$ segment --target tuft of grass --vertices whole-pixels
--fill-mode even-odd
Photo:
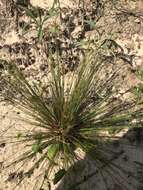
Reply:
[[[12,136],[16,143],[25,143],[25,148],[21,152],[19,157],[6,166],[9,167],[23,162],[23,165],[31,160],[33,161],[31,167],[25,172],[21,182],[26,177],[32,176],[35,170],[42,167],[42,165],[46,163],[46,167],[42,169],[43,181],[39,189],[42,188],[45,179],[49,178],[50,175],[54,168],[59,168],[58,172],[55,175],[54,183],[57,183],[64,175],[70,166],[80,159],[77,150],[80,149],[87,154],[88,154],[96,161],[97,165],[108,164],[108,155],[112,154],[110,148],[103,149],[106,145],[113,141],[115,133],[125,128],[131,128],[140,124],[137,122],[133,122],[134,118],[136,120],[142,116],[142,109],[136,111],[135,107],[137,103],[135,99],[128,101],[121,101],[113,97],[112,86],[113,88],[113,80],[118,76],[117,71],[113,73],[102,81],[99,75],[102,68],[106,67],[106,63],[97,58],[96,52],[91,51],[83,58],[77,70],[73,72],[71,77],[68,83],[62,67],[59,63],[59,57],[54,64],[49,60],[50,73],[48,79],[48,86],[46,92],[48,91],[47,98],[43,97],[40,88],[27,80],[25,76],[14,63],[4,64],[7,75],[5,78],[5,86],[8,90],[5,100],[14,105],[27,115],[25,122],[34,127],[34,130],[27,129],[25,133],[19,133]],[[92,152],[95,148],[95,153]]]

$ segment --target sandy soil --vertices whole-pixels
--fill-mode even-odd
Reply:
[[[110,48],[120,53],[119,47],[122,46],[124,59],[120,57],[115,61],[115,66],[119,66],[122,68],[119,73],[119,77],[115,82],[119,94],[138,84],[140,82],[134,72],[143,67],[143,4],[142,0],[134,1],[129,1],[122,0],[118,1],[120,9],[116,9],[111,3],[104,4],[105,1],[101,1],[104,6],[100,6],[94,19],[96,23],[96,28],[91,30],[85,30],[84,32],[80,23],[82,19],[79,14],[75,13],[76,8],[78,11],[78,1],[67,0],[65,1],[60,1],[61,5],[65,12],[64,16],[68,18],[67,22],[61,24],[61,32],[59,37],[61,40],[61,47],[65,47],[71,40],[78,42],[81,40],[93,39],[100,42],[105,39],[112,39],[116,41],[119,46],[114,49],[113,43]],[[36,39],[37,35],[35,28],[33,27],[29,29],[28,33],[22,35],[22,30],[19,24],[22,21],[27,21],[28,19],[25,14],[20,15],[16,14],[17,9],[13,6],[15,1],[8,1],[0,0],[0,59],[9,60],[14,60],[32,80],[45,80],[47,69],[46,60],[47,56],[43,49],[48,43],[48,21],[44,27],[45,35],[45,40],[42,45],[38,43]],[[18,155],[22,146],[18,147],[4,141],[4,136],[15,133],[17,131],[26,129],[24,122],[16,119],[23,115],[11,106],[1,103],[0,104],[0,184],[0,190],[12,190],[20,179],[20,171],[22,176],[23,167],[18,173],[14,173],[17,168],[4,169],[5,164],[12,154],[12,160]],[[130,176],[133,174],[143,183],[143,167],[137,163],[143,163],[143,147],[142,130],[139,133],[141,137],[139,143],[136,139],[136,132],[131,131],[126,134],[126,139],[121,137],[121,142],[119,146],[113,146],[113,150],[121,152],[118,157],[114,159],[114,163],[127,169],[128,173],[122,172],[124,178],[120,178],[121,182],[123,181],[128,184],[130,190],[139,190],[143,189],[139,183]],[[86,190],[106,190],[106,183],[109,183],[109,190],[121,190],[121,187],[117,183],[116,179],[107,175],[106,168],[102,173],[98,172],[94,163],[86,155],[85,158],[75,165],[74,169],[71,169],[71,173],[56,187],[52,186],[52,190],[66,190],[71,185],[82,180],[85,176],[93,173],[92,177],[80,185],[77,189]],[[74,51],[79,52],[74,56],[73,50],[70,52],[63,49],[62,55],[63,57],[63,62],[67,62],[66,68],[68,72],[75,63],[71,63],[67,58],[75,56],[77,62],[77,58],[81,52],[74,48]],[[27,179],[16,189],[23,190],[32,189],[34,184],[33,182],[37,180],[38,171],[31,179]],[[30,0],[31,4],[36,7],[47,8],[51,7],[53,0]],[[92,15],[90,10],[91,8],[90,4],[86,0],[85,5],[88,13]],[[111,55],[111,51],[104,50],[104,54]],[[122,145],[122,141],[127,141],[128,146]],[[68,38],[63,35],[63,31],[66,31]],[[73,25],[75,27],[70,31],[67,30]],[[114,69],[110,67],[107,73]],[[126,140],[130,135],[131,141]],[[103,174],[105,178],[101,178]],[[13,17],[12,12],[15,12]],[[132,12],[135,14],[128,14]]]

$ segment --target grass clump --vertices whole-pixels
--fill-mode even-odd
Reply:
[[[114,134],[124,128],[134,127],[136,124],[132,121],[138,117],[138,111],[135,110],[136,100],[132,98],[132,101],[128,102],[121,101],[113,97],[112,90],[113,84],[113,80],[117,75],[116,71],[104,80],[101,80],[99,75],[101,68],[106,67],[104,62],[97,58],[96,52],[90,52],[84,57],[76,71],[72,73],[69,82],[64,74],[63,68],[59,65],[58,58],[55,65],[50,60],[49,62],[50,72],[48,82],[48,93],[46,96],[42,96],[43,92],[38,86],[28,81],[23,73],[18,68],[15,64],[8,64],[5,66],[7,74],[5,80],[8,91],[5,100],[18,107],[23,112],[27,115],[25,122],[34,127],[32,130],[28,129],[23,133],[19,133],[12,137],[16,143],[24,143],[25,147],[21,152],[19,157],[10,163],[8,166],[23,163],[23,165],[33,159],[32,165],[25,173],[21,181],[26,177],[30,177],[37,168],[41,168],[43,164],[45,164],[42,170],[43,180],[39,189],[42,188],[45,179],[49,177],[54,167],[59,168],[59,169],[55,176],[54,183],[57,183],[63,176],[70,166],[80,159],[77,149],[82,149],[83,152],[93,155],[93,151],[95,148],[94,159],[98,165],[108,163],[107,155],[111,153],[111,150],[107,148],[104,151],[104,146],[112,141]],[[110,133],[108,136],[105,131]]]

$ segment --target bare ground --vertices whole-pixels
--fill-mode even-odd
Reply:
[[[69,47],[72,39],[76,44],[83,40],[92,39],[95,41],[101,42],[106,39],[115,41],[117,46],[116,48],[114,43],[107,44],[107,48],[103,49],[103,54],[109,56],[114,52],[118,55],[113,68],[109,67],[108,73],[115,68],[117,65],[121,67],[119,78],[115,82],[117,91],[120,94],[139,83],[139,80],[135,74],[138,69],[142,68],[143,62],[143,4],[142,0],[134,1],[119,0],[115,5],[110,1],[98,1],[100,2],[93,11],[90,3],[86,1],[84,6],[88,14],[86,18],[93,18],[96,27],[93,29],[89,29],[90,26],[81,24],[83,19],[79,11],[78,2],[68,0],[63,3],[61,2],[64,14],[63,17],[68,17],[60,23],[61,29],[58,38],[60,41],[59,46],[62,50],[63,62],[66,72],[71,71],[75,66],[78,61],[78,56],[82,54],[82,51],[77,48],[69,50]],[[48,68],[46,61],[47,55],[44,48],[49,46],[48,31],[53,22],[51,20],[45,24],[44,28],[45,34],[44,40],[42,44],[37,43],[37,34],[34,26],[31,27],[26,34],[22,34],[21,22],[27,23],[28,17],[24,14],[18,12],[17,8],[18,4],[15,4],[13,0],[8,1],[0,0],[0,59],[17,61],[18,66],[22,68],[32,80],[42,80],[46,75]],[[21,147],[14,146],[3,142],[2,135],[12,134],[19,130],[19,126],[23,130],[24,123],[16,119],[20,115],[17,110],[10,106],[2,103],[0,105],[0,130],[1,134],[0,145],[0,190],[12,190],[18,181],[21,179],[23,168],[16,173],[15,168],[2,171],[6,160],[12,155],[12,160],[20,151]],[[111,175],[112,177],[106,175],[106,171],[104,170],[105,182],[102,177],[102,173],[98,172],[96,167],[85,154],[85,158],[75,165],[74,176],[71,172],[57,187],[52,186],[52,189],[65,189],[70,185],[74,184],[82,180],[85,181],[76,189],[89,190],[102,190],[106,189],[106,183],[109,183],[109,190],[117,190],[122,188],[117,183],[117,179]],[[143,175],[143,167],[137,163],[143,163],[142,140],[141,131],[139,131],[140,141],[136,140],[135,132],[128,132],[126,136],[133,133],[131,141],[128,141],[129,146],[120,145],[112,149],[122,153],[113,161],[124,168],[123,169],[127,168],[130,172],[126,174],[124,179],[120,178],[121,182],[132,184],[132,186],[128,189],[138,190],[143,188],[131,176],[133,173],[142,183]],[[33,178],[28,179],[16,188],[21,190],[28,189],[32,189],[34,178],[36,179],[37,172]],[[32,0],[31,4],[45,8],[49,7],[50,1],[39,0]],[[93,173],[87,181],[86,176]],[[60,22],[59,18],[55,18],[58,24]],[[131,146],[129,145],[135,145],[136,147]],[[92,14],[96,11],[95,15]]]

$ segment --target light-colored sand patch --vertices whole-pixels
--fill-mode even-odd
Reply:
[[[47,9],[47,8],[51,8],[53,6],[54,0],[30,0],[31,4],[36,7],[39,7]],[[77,0],[65,0],[67,1],[60,0],[59,3],[60,1],[60,5],[61,9],[63,7],[70,7],[70,8],[76,5],[77,5]]]

